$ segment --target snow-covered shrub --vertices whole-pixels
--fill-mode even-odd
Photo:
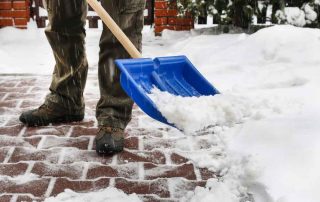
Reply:
[[[181,15],[186,15],[184,14],[189,13],[196,17],[202,15],[204,10],[203,9],[206,5],[206,1],[204,0],[166,0],[173,5],[176,3],[177,5],[178,10]]]
[[[168,0],[166,1],[178,3],[177,4],[178,9],[181,14],[191,13],[194,17],[212,15],[214,24],[227,25],[233,24],[238,27],[247,28],[253,23],[253,19],[260,24],[266,23],[267,19],[267,13],[268,7],[272,8],[271,21],[274,24],[290,24],[301,27],[305,26],[310,27],[316,27],[320,28],[320,0]]]
[[[277,10],[275,14],[275,19],[277,20],[273,22],[276,24],[285,24],[287,22],[286,17],[286,16],[285,12],[281,10]]]
[[[271,1],[272,9],[271,22],[274,24],[278,24],[282,22],[280,18],[277,17],[282,15],[281,14],[278,10],[283,11],[284,7],[285,7],[285,3],[284,0],[269,0]]]
[[[307,26],[312,27],[319,27],[320,23],[319,24],[320,20],[320,0],[315,0],[309,3],[304,4],[302,8],[305,14],[305,19]]]
[[[213,16],[214,22],[214,23],[219,24],[230,24],[231,22],[231,20],[229,16],[229,11],[230,5],[233,3],[226,0],[211,0],[210,4],[208,8],[208,13]]]
[[[290,24],[295,26],[304,27],[304,26],[309,27],[320,27],[319,8],[320,3],[317,2],[320,0],[312,0],[312,1],[302,4],[301,8],[299,7],[286,7],[282,9],[278,9],[275,14],[275,18],[273,23],[278,24]],[[295,4],[298,5],[300,4]]]
[[[302,27],[306,25],[305,16],[305,14],[303,10],[297,7],[288,7],[284,9],[284,17],[286,17],[282,20],[285,20],[287,24],[289,24],[297,26]]]
[[[255,14],[258,7],[258,0],[167,0],[171,2],[177,2],[178,9],[181,14],[190,13],[195,17],[203,15],[205,13],[213,16],[214,23],[225,25],[232,24],[240,27],[247,28],[250,23],[251,25],[253,15]]]

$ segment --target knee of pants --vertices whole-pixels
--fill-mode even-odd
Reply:
[[[114,6],[115,10],[110,11],[114,19],[118,25],[122,30],[129,38],[134,45],[141,51],[141,45],[142,35],[141,33],[143,28],[144,20],[144,16],[145,0],[119,0],[118,4],[113,4],[109,2],[102,2],[102,4],[107,10],[111,10],[111,7]],[[107,47],[114,46],[121,50],[122,46],[120,47],[116,46],[118,42],[113,35],[105,25],[104,27],[100,41],[100,46],[101,50]]]

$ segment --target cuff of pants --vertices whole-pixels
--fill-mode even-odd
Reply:
[[[76,115],[83,115],[84,113],[84,107],[77,108],[75,107],[71,107],[71,105],[74,106],[74,104],[69,104],[71,103],[60,101],[62,100],[53,99],[53,97],[58,97],[56,96],[52,96],[52,94],[48,94],[46,98],[45,103],[48,107],[52,109],[57,109],[55,110],[60,111],[64,113]]]
[[[100,126],[104,126],[114,128],[118,128],[124,130],[126,127],[128,123],[112,117],[101,117],[97,118],[98,121],[98,125]]]

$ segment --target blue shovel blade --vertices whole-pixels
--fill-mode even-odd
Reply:
[[[148,95],[154,86],[158,88],[162,91],[166,91],[174,95],[177,95],[185,97],[214,95],[220,93],[217,89],[207,81],[187,58],[186,56],[172,56],[170,57],[159,57],[152,60],[151,58],[127,59],[120,59],[115,61],[116,64],[121,71],[120,80],[121,85],[124,90],[143,111],[151,117],[166,124],[173,126],[173,124],[168,123],[167,119],[161,114],[154,103]]]

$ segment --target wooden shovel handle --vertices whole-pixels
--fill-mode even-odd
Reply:
[[[141,54],[133,44],[130,40],[120,28],[112,18],[101,5],[101,4],[96,1],[98,0],[87,0],[88,3],[99,16],[105,24],[119,41],[123,46],[132,58],[141,58],[142,56]]]

